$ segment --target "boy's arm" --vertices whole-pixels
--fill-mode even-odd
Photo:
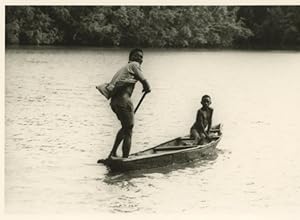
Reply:
[[[201,111],[199,110],[198,109],[196,119],[196,123],[202,126],[201,124],[202,120],[201,117]]]
[[[210,130],[212,125],[212,119],[213,113],[213,109],[211,109],[211,113],[208,121],[208,127],[207,132],[209,133]]]
[[[143,91],[147,93],[151,92],[150,85],[146,79],[143,75],[141,70],[138,64],[136,63],[132,63],[131,68],[132,71],[135,78],[142,83],[143,87]]]
[[[208,139],[208,134],[205,130],[205,127],[203,123],[204,121],[204,117],[203,113],[199,110],[198,112],[197,119],[198,123],[200,126],[201,130]]]

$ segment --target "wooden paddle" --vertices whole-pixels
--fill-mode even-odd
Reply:
[[[148,92],[144,92],[144,93],[139,102],[134,111],[134,113],[136,113],[138,109],[141,104],[147,93]]]

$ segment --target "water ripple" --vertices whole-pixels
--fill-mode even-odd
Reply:
[[[246,210],[255,213],[268,207],[269,211],[300,206],[299,129],[299,104],[294,100],[300,100],[299,74],[296,70],[300,69],[299,53],[274,54],[270,52],[245,53],[241,52],[175,51],[157,51],[147,50],[144,64],[145,74],[151,83],[153,90],[145,99],[136,116],[133,139],[132,152],[155,146],[174,137],[188,134],[200,105],[200,99],[203,94],[210,94],[213,100],[214,114],[214,122],[224,122],[224,136],[215,153],[201,161],[185,164],[176,164],[167,167],[124,173],[112,173],[105,167],[95,163],[100,158],[106,158],[111,149],[115,135],[120,127],[120,123],[111,110],[108,101],[97,92],[95,85],[109,81],[112,74],[127,60],[128,50],[96,48],[92,49],[28,49],[6,50],[5,59],[5,199],[6,210],[12,213],[87,213],[91,212],[104,213],[187,213],[211,211]],[[141,97],[141,86],[137,84],[136,90],[132,98],[135,105]],[[277,100],[283,100],[289,105],[282,105]]]

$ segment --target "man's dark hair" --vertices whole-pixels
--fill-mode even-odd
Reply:
[[[135,53],[139,52],[142,52],[143,54],[143,50],[139,48],[134,48],[136,49],[132,49],[129,54],[129,59],[130,61],[132,57]]]

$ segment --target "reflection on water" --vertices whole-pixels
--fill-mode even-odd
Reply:
[[[134,129],[132,153],[155,146],[172,138],[188,134],[189,130],[195,119],[201,96],[205,94],[211,95],[214,109],[214,123],[224,123],[224,135],[214,156],[205,160],[187,164],[178,164],[162,168],[124,173],[111,173],[105,166],[96,164],[98,159],[107,157],[111,149],[115,135],[120,126],[108,103],[95,89],[95,85],[109,81],[112,75],[128,58],[128,50],[92,48],[67,48],[42,49],[27,48],[6,50],[5,83],[5,134],[5,199],[6,211],[12,213],[165,213],[251,212],[287,210],[291,211],[298,210],[300,198],[299,125],[300,76],[297,70],[300,69],[299,53],[261,52],[214,52],[191,50],[145,50],[143,69],[152,86],[152,92],[146,96],[136,115],[136,121]],[[137,103],[141,96],[141,86],[137,85],[132,102]]]
[[[120,195],[111,202],[110,208],[115,212],[125,213],[129,212],[142,211],[148,212],[147,211],[147,207],[143,207],[142,201],[151,198],[151,193],[158,192],[163,189],[155,182],[163,183],[164,187],[172,187],[169,183],[170,179],[178,178],[182,178],[183,175],[187,177],[195,176],[199,176],[207,170],[212,169],[215,162],[215,160],[218,156],[217,151],[215,153],[206,158],[202,160],[184,164],[175,164],[168,166],[160,168],[156,168],[140,170],[130,171],[124,173],[110,172],[106,173],[103,178],[98,179],[98,181],[103,182],[113,187],[116,187],[122,190],[124,193]],[[199,180],[199,183],[203,186],[209,184],[204,178]],[[205,203],[205,199],[201,199],[201,204]],[[144,186],[141,189],[141,184]],[[148,210],[148,211],[153,212],[153,211]]]

